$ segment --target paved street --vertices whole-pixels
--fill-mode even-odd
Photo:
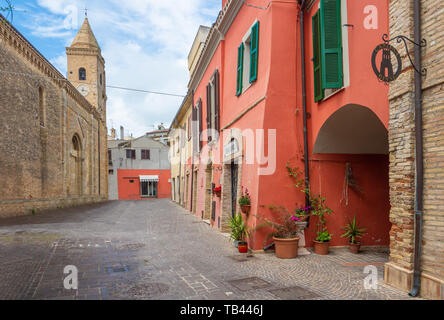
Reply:
[[[256,254],[250,257],[240,255],[226,236],[216,231],[168,200],[114,202],[55,211],[27,217],[0,220],[0,299],[218,299],[408,299],[407,294],[382,285],[383,264],[388,258],[387,252],[372,250],[354,256],[345,249],[334,249],[329,256],[307,255],[294,260],[279,260],[272,254]],[[370,264],[377,266],[381,280],[378,290],[364,290],[363,279],[368,275],[363,273],[364,266]],[[77,291],[63,289],[64,269],[68,265],[75,265],[79,271],[79,287]]]

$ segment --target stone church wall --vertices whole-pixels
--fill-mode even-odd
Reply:
[[[11,26],[0,15],[0,182],[0,217],[7,217],[28,214],[44,210],[94,202],[104,201],[107,197],[106,182],[107,175],[106,158],[106,127],[101,124],[100,116],[90,104],[67,82],[61,74]],[[80,177],[76,177],[75,167],[72,154],[74,134],[80,138],[81,148],[81,164]],[[81,182],[81,193],[77,192],[73,186],[78,178]],[[101,177],[102,187],[99,194],[99,171]],[[40,97],[43,97],[44,112],[41,112],[41,104]],[[98,136],[102,142],[99,150]]]

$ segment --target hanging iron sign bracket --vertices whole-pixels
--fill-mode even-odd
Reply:
[[[427,76],[427,69],[425,68],[421,69],[423,70],[418,70],[411,57],[410,54],[408,47],[407,42],[408,41],[416,46],[423,48],[427,46],[427,41],[423,38],[420,43],[417,43],[413,41],[407,37],[402,35],[394,37],[395,38],[389,39],[389,34],[384,34],[382,37],[383,41],[387,44],[388,44],[392,41],[396,40],[397,44],[403,42],[409,59],[411,64],[416,72],[417,72],[423,76]]]

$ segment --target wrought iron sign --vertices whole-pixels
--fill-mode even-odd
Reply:
[[[389,44],[391,41],[395,40],[399,43],[403,42],[405,46],[407,54],[411,64],[416,71],[424,76],[427,74],[427,70],[424,67],[420,72],[416,67],[411,57],[408,49],[407,40],[417,46],[424,47],[427,45],[425,38],[419,44],[402,35],[389,39],[389,35],[385,34],[382,37],[384,42],[376,47],[372,55],[372,66],[375,73],[378,79],[387,83],[396,80],[399,76],[402,70],[402,61],[401,57],[399,53],[394,47]],[[380,66],[378,67],[376,61],[377,56],[380,51],[382,51],[382,58]],[[394,55],[396,62],[396,70],[395,70],[392,59],[392,54]]]

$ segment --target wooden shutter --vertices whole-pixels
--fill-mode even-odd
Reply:
[[[253,25],[251,33],[251,44],[250,65],[250,77],[249,79],[250,83],[251,83],[257,80],[258,67],[258,63],[259,41],[259,21]]]
[[[320,25],[320,13],[319,11],[312,17],[313,43],[313,55],[314,77],[314,98],[315,102],[321,101],[324,97],[324,90],[322,86],[322,69],[321,48]]]
[[[206,130],[207,128],[208,142],[211,141],[212,141],[211,130],[211,116],[212,118],[211,109],[211,86],[209,83],[206,88],[207,101],[206,106],[207,104],[207,118],[206,116],[207,125]]]
[[[199,131],[199,135],[198,139],[199,143],[199,152],[202,148],[202,142],[203,144],[201,137],[203,129],[202,126],[203,122],[202,115],[202,103],[201,99],[199,99],[198,106],[198,113]]]
[[[215,77],[215,83],[214,81],[215,89],[215,116],[214,114],[215,120],[215,130],[220,133],[220,77],[219,72],[220,71],[216,70]]]
[[[343,85],[343,77],[342,46],[341,19],[341,0],[321,0],[320,14],[321,28],[321,45],[322,71],[322,83],[324,88],[341,88]]]
[[[243,71],[244,51],[244,44],[242,43],[238,48],[238,54],[237,73],[237,86],[236,95],[238,96],[242,93],[243,87],[243,82],[242,84],[243,78]]]
[[[193,148],[193,153],[197,151],[197,110],[194,106],[192,109],[192,130]]]
[[[132,159],[136,159],[136,150],[132,150]]]
[[[146,150],[147,160],[151,160],[150,155],[150,150]]]

